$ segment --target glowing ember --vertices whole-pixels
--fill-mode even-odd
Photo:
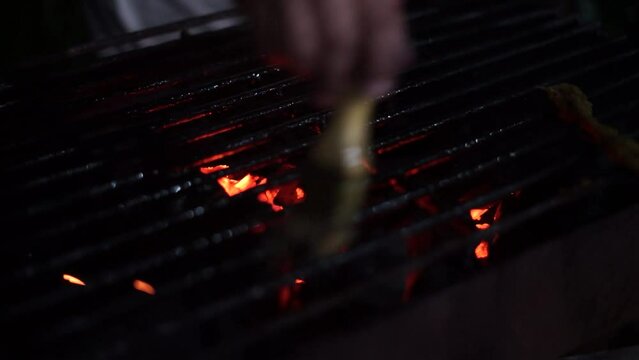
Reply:
[[[222,177],[218,179],[218,183],[225,191],[228,195],[232,197],[257,186],[266,183],[266,179],[261,179],[257,176],[255,176],[248,174],[241,179],[237,180],[233,179],[228,176]]]
[[[258,201],[271,205],[273,211],[278,212],[284,209],[283,205],[292,205],[297,204],[303,201],[306,196],[304,190],[294,185],[296,184],[289,184],[281,187],[268,190],[258,195]]]
[[[67,281],[72,284],[82,286],[86,286],[86,284],[81,280],[73,276],[67,274],[63,274],[63,280]]]
[[[486,241],[482,241],[475,249],[475,255],[477,259],[487,259],[489,256],[489,243]]]
[[[278,212],[282,211],[284,209],[283,206],[282,206],[275,204],[275,199],[277,196],[280,190],[278,189],[274,189],[272,190],[267,190],[264,192],[258,195],[258,200],[261,202],[265,203],[270,204],[273,211]]]
[[[485,230],[489,229],[491,225],[487,223],[480,223],[482,224],[477,224],[475,225],[477,229],[481,230]]]
[[[206,167],[202,167],[200,168],[200,172],[206,175],[223,170],[230,168],[226,165],[218,165],[216,166]]]
[[[484,208],[486,209],[471,209],[470,212],[470,216],[473,220],[478,221],[480,221],[485,213],[489,211],[489,208]]]
[[[469,214],[475,228],[481,231],[485,231],[490,229],[495,230],[492,226],[502,218],[505,204],[508,204],[503,201],[498,201],[470,210]],[[484,238],[479,245],[478,244],[474,251],[476,259],[483,260],[489,258],[490,246],[498,243],[501,234],[493,231],[489,238]],[[511,193],[511,197],[517,197],[522,192],[519,191]]]
[[[297,285],[301,285],[305,283],[306,282],[302,279],[299,279],[299,278],[295,280],[295,284]]]
[[[301,202],[306,196],[304,190],[298,187],[294,184],[289,184],[279,187],[267,190],[261,193],[257,197],[258,201],[269,204],[274,212],[278,212],[284,210],[284,205],[293,205]],[[242,178],[238,180],[230,176],[224,176],[217,179],[218,183],[230,197],[237,195],[248,190],[267,183],[269,179],[254,175],[249,173]],[[201,167],[200,172],[208,175],[223,170],[229,169],[229,165],[216,165],[218,166]]]
[[[133,287],[137,290],[145,293],[149,295],[155,295],[156,291],[154,287],[148,283],[145,282],[140,280],[135,280],[133,283]]]

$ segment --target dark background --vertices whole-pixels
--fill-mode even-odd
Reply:
[[[68,47],[91,40],[86,26],[83,8],[83,2],[93,0],[29,0],[19,1],[9,0],[0,2],[0,39],[2,46],[2,56],[0,60],[0,67],[5,67],[25,60],[34,57],[57,52]]]
[[[28,59],[57,52],[68,47],[89,41],[90,37],[86,24],[82,5],[86,1],[110,1],[108,0],[32,0],[16,1],[6,0],[0,2],[0,40],[2,44],[2,57],[0,57],[0,67],[5,69]],[[554,3],[563,2],[565,7],[580,14],[586,20],[593,20],[602,22],[607,30],[614,34],[627,33],[637,34],[639,27],[639,0],[556,0],[547,2]]]

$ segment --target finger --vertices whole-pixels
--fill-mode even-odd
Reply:
[[[299,75],[308,76],[312,73],[316,72],[317,59],[319,48],[319,35],[317,18],[313,15],[313,8],[309,0],[296,0],[290,1],[284,0],[283,7],[283,30],[285,52],[291,59],[294,71]]]
[[[363,58],[365,71],[363,82],[364,91],[370,96],[379,97],[389,92],[394,86],[398,74],[408,63],[412,57],[412,50],[409,43],[407,27],[400,1],[394,0],[358,0],[364,15],[364,27],[368,36]]]
[[[351,0],[313,0],[317,11],[320,35],[321,47],[319,51],[322,55],[318,66],[319,70],[319,76],[318,80],[319,90],[317,100],[322,106],[332,106],[337,99],[353,85],[353,68],[360,44],[362,34],[360,30],[361,21],[355,2]]]

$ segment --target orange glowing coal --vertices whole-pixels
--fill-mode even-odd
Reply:
[[[493,224],[486,222],[485,216],[489,211],[497,206],[497,210],[501,208],[501,203],[497,203],[495,204],[491,204],[481,208],[471,209],[469,213],[471,219],[475,222],[474,226],[479,230],[485,231],[489,229]],[[489,256],[489,241],[483,240],[475,249],[474,253],[476,258],[480,260],[487,259]],[[494,222],[498,220],[497,212],[493,218]],[[497,238],[497,234],[492,240],[495,241]]]
[[[293,185],[285,186],[268,190],[258,195],[258,201],[271,205],[272,210],[276,212],[282,211],[284,207],[277,204],[282,203],[287,205],[296,204],[300,203],[305,197],[304,191],[300,188]],[[282,200],[277,202],[276,204],[276,200]]]
[[[227,176],[218,179],[218,183],[225,191],[228,195],[232,197],[257,186],[262,185],[266,183],[266,179],[261,179],[257,176],[255,176],[248,174],[238,181]]]
[[[206,175],[223,170],[227,169],[230,167],[226,165],[218,165],[216,166],[206,167],[202,167],[200,168],[200,172]]]
[[[497,221],[501,216],[501,202],[496,204],[491,204],[485,207],[473,209],[470,210],[469,214],[471,219],[475,222],[475,227],[480,230],[487,230],[491,227],[491,223],[486,222],[485,215],[492,209],[496,208],[495,214],[492,220]]]
[[[259,194],[257,200],[270,205],[273,211],[278,212],[284,210],[284,205],[291,205],[299,203],[305,198],[304,190],[292,184],[291,184],[267,190]],[[217,179],[218,183],[230,197],[234,196],[251,189],[266,184],[269,180],[266,178],[260,177],[249,173],[240,179],[236,179],[230,176],[223,176]],[[223,170],[229,169],[228,165],[219,165],[208,167],[201,167],[200,172],[204,174],[211,174]]]
[[[135,280],[133,283],[133,287],[137,290],[141,292],[143,292],[149,295],[155,295],[156,291],[154,287],[148,283],[140,280]]]
[[[279,205],[275,204],[275,199],[279,193],[279,189],[274,189],[272,190],[267,190],[264,192],[258,195],[258,200],[261,202],[265,203],[270,204],[273,211],[278,212],[284,210],[284,207]]]
[[[254,176],[249,173],[239,180],[233,178],[230,176],[223,176],[217,179],[218,183],[228,195],[232,197],[257,186],[262,185],[266,183],[266,179],[262,179],[258,176]],[[230,168],[226,165],[216,165],[218,166],[204,167],[200,168],[200,172],[204,174],[210,174]]]
[[[65,274],[63,274],[63,280],[67,281],[72,284],[82,286],[86,286],[86,285],[83,281],[78,278],[71,275]]]
[[[492,226],[502,218],[504,209],[504,201],[498,201],[473,209],[471,209],[469,213],[470,217],[473,221],[474,225],[478,230],[485,231],[491,229]],[[474,252],[477,259],[483,260],[488,258],[491,244],[496,244],[500,238],[500,233],[493,232],[492,235],[484,240],[476,247]],[[516,191],[511,194],[512,197],[519,197],[522,191]]]
[[[298,285],[302,285],[306,282],[302,279],[299,278],[295,280],[295,284]]]
[[[490,208],[480,208],[476,209],[471,209],[470,212],[470,216],[472,220],[479,221],[481,220],[484,214],[490,210]]]
[[[475,257],[478,259],[487,259],[489,256],[489,243],[486,241],[482,241],[475,249]]]

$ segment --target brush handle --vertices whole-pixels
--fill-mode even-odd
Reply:
[[[288,228],[288,236],[294,243],[301,244],[306,249],[305,253],[311,256],[325,256],[339,252],[350,244],[354,236],[353,220],[363,203],[366,195],[371,161],[368,150],[373,136],[369,123],[373,113],[374,103],[368,98],[358,95],[347,96],[337,109],[316,147],[311,151],[309,161],[303,172],[302,180],[306,195],[306,201],[291,217]]]
[[[342,103],[338,106],[331,121],[328,125],[317,145],[310,153],[310,161],[319,166],[330,168],[336,168],[340,172],[352,173],[356,175],[367,172],[363,162],[368,160],[368,149],[370,145],[372,136],[369,124],[373,112],[374,104],[368,97],[354,94],[346,97]]]

